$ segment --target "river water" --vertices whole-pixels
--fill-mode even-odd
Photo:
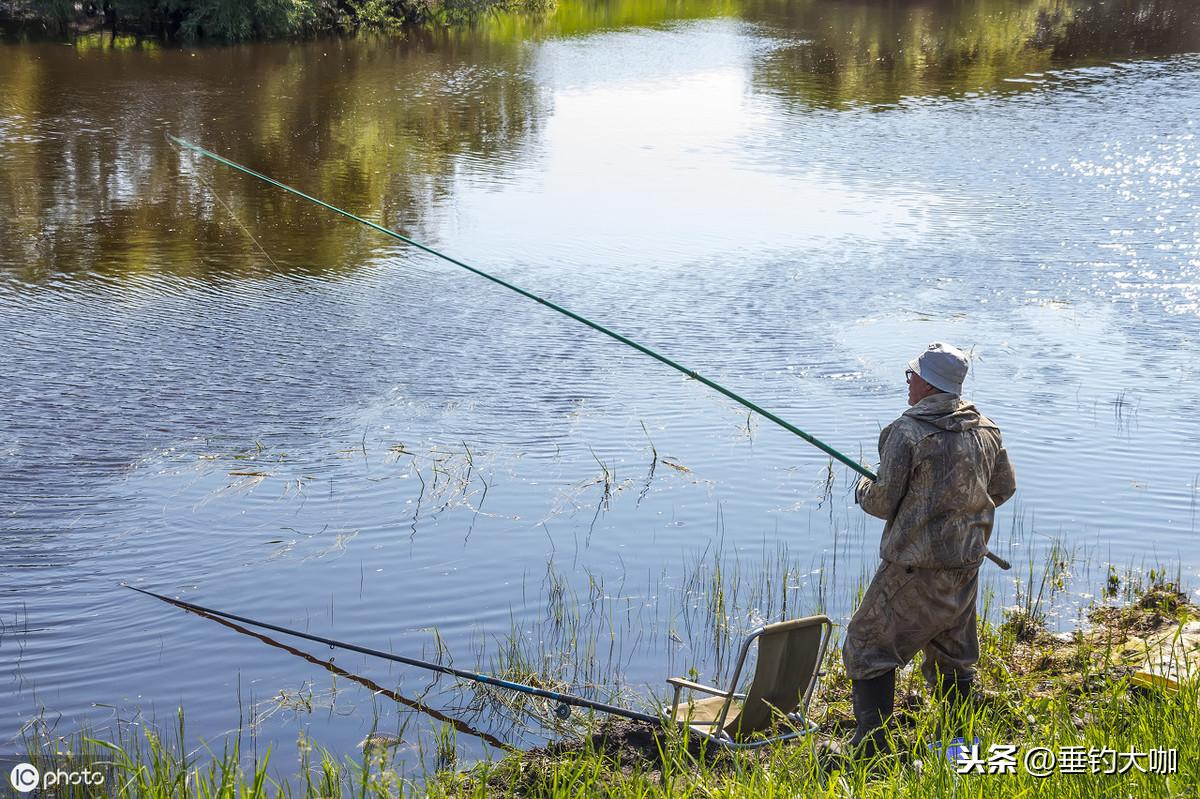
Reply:
[[[974,355],[967,393],[1002,427],[1021,487],[999,514],[993,548],[1015,561],[1012,574],[985,565],[991,614],[1038,586],[1048,561],[1066,560],[1067,595],[1087,599],[1112,567],[1135,580],[1154,567],[1196,588],[1200,275],[1200,30],[1189,2],[625,2],[562,2],[549,16],[492,18],[468,30],[176,50],[130,39],[10,40],[0,47],[0,352],[0,562],[0,740],[20,752],[21,737],[170,728],[182,706],[188,743],[218,748],[238,729],[285,774],[295,770],[298,737],[350,757],[372,729],[402,738],[393,755],[404,775],[496,751],[471,729],[526,747],[559,735],[547,706],[513,703],[415,670],[309,646],[307,652],[470,726],[459,729],[286,650],[121,588],[122,581],[285,626],[644,706],[669,673],[724,678],[732,640],[759,621],[823,610],[844,621],[875,558],[880,525],[852,506],[853,476],[811,446],[649,359],[455,267],[170,145],[166,133],[182,136],[604,322],[744,394],[854,457],[873,460],[877,431],[905,408],[904,364],[933,340],[951,341]]]

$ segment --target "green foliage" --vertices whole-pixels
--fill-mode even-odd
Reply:
[[[239,2],[235,0],[165,0],[163,7],[168,16],[178,17],[179,21],[179,34],[186,39],[212,38],[232,41],[276,37],[290,32],[290,8],[295,5],[312,5],[308,3],[297,3],[286,0],[258,0],[252,3]]]
[[[42,19],[58,28],[64,32],[76,13],[73,0],[32,0],[28,4],[27,10],[32,16]]]
[[[345,4],[351,24],[384,29],[393,29],[406,22],[418,22],[429,18],[432,11],[432,0],[350,0]]]
[[[553,6],[553,0],[98,0],[77,8],[74,0],[29,0],[13,4],[8,13],[45,22],[65,33],[73,23],[81,23],[103,13],[105,23],[119,30],[187,41],[209,40],[230,42],[303,36],[321,32],[364,28],[394,30],[404,25],[432,22],[451,24],[470,22],[489,12],[514,8],[543,11]]]

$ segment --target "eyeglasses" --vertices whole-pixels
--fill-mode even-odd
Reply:
[[[910,369],[906,369],[905,374],[906,383],[910,385],[912,377],[917,373]]]

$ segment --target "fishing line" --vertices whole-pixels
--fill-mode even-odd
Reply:
[[[194,174],[208,190],[220,205],[227,211],[234,221],[276,270],[280,269],[278,264],[259,241],[241,221],[233,209],[224,200],[210,183],[198,172]],[[169,141],[172,137],[168,134],[166,134]]]
[[[877,475],[855,460],[762,407],[718,383],[660,353],[609,328],[542,297],[415,240],[317,198],[184,139],[167,134],[170,140],[198,154],[279,188],[402,242],[410,245],[541,304],[614,339],[678,371],[727,397],[803,439],[861,475],[873,481],[877,479]],[[1005,569],[1011,568],[1008,562],[987,551],[986,556]]]

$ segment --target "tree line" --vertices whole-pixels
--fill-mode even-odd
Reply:
[[[82,0],[20,0],[0,3],[0,19],[25,28],[36,27],[66,35],[73,29],[103,27],[113,32],[154,36],[167,41],[237,41],[305,36],[326,32],[347,31],[363,28],[390,29],[429,22],[464,23],[490,11],[545,8],[553,0]]]

